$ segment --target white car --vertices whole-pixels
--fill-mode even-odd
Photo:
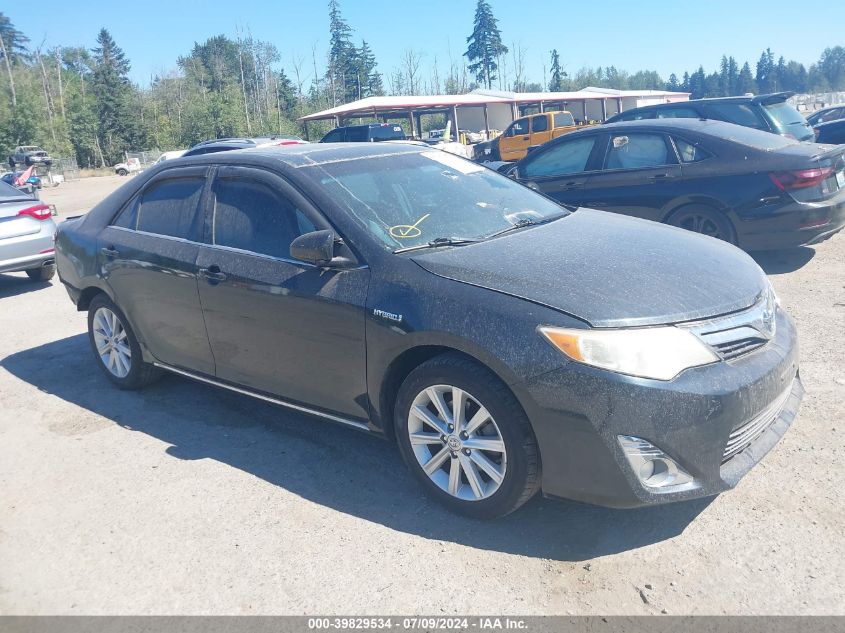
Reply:
[[[51,208],[36,198],[5,183],[0,181],[0,273],[23,271],[34,281],[48,281],[55,275],[55,265],[54,238],[57,227],[52,218]]]
[[[172,151],[163,152],[159,158],[155,161],[154,166],[167,160],[171,160],[183,156],[188,150],[174,150]]]
[[[126,161],[114,165],[114,173],[121,176],[126,176],[130,174],[139,172],[142,170],[142,166],[138,158],[131,158]]]

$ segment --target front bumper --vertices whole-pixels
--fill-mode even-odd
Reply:
[[[731,488],[778,442],[796,415],[804,391],[798,373],[798,347],[794,325],[786,312],[778,311],[776,336],[764,347],[739,358],[688,370],[668,382],[628,377],[574,363],[532,379],[524,386],[527,391],[526,407],[540,445],[543,474],[543,494],[611,507],[630,508],[714,495]],[[694,478],[693,484],[675,490],[657,491],[644,487],[629,464],[617,438],[621,435],[643,438],[663,450]],[[733,430],[754,418],[785,392],[789,392],[781,410],[749,446],[724,463],[724,454]]]

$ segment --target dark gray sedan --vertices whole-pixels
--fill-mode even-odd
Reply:
[[[381,436],[396,443],[412,473],[429,493],[456,511],[479,517],[501,516],[518,508],[537,492],[615,507],[632,507],[714,495],[735,485],[776,443],[793,420],[802,396],[795,329],[761,269],[745,253],[722,241],[645,221],[586,209],[568,209],[495,172],[439,150],[404,144],[322,144],[225,152],[169,161],[131,180],[82,219],[61,224],[56,244],[59,275],[77,309],[87,311],[93,360],[119,388],[136,389],[166,371]]]

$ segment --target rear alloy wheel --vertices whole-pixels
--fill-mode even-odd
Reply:
[[[539,489],[540,473],[537,445],[527,417],[509,389],[487,369],[458,354],[446,354],[425,362],[410,373],[399,391],[395,413],[396,433],[402,456],[414,475],[431,495],[454,511],[478,518],[494,518],[510,513],[528,500]]]
[[[709,207],[693,205],[689,205],[676,211],[668,218],[667,224],[719,239],[734,244],[735,242],[734,232],[729,220],[721,213]]]
[[[124,315],[104,294],[99,294],[90,302],[88,315],[89,337],[93,351],[103,372],[117,386],[124,389],[138,389],[153,381],[160,374],[153,366],[143,361],[140,346]]]

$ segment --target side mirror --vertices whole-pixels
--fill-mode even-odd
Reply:
[[[290,246],[290,255],[295,259],[301,260],[318,266],[342,268],[353,264],[352,260],[344,257],[334,257],[334,251],[338,238],[332,230],[320,230],[304,234],[294,239]]]

